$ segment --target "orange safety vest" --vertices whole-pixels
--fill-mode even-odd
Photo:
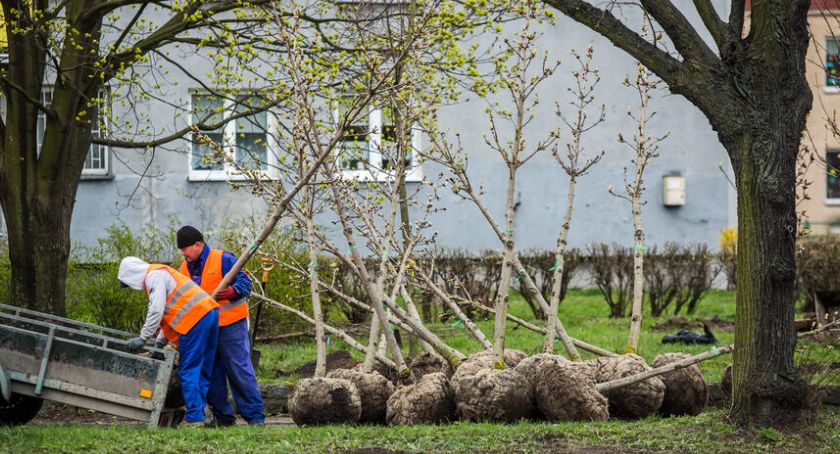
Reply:
[[[200,287],[210,295],[222,280],[224,276],[222,272],[222,260],[223,250],[215,249],[211,249],[204,263]],[[216,300],[220,307],[219,326],[226,326],[243,319],[249,317],[248,307],[246,298],[242,297],[231,304],[230,300]],[[190,276],[186,261],[181,263],[180,273],[186,276]]]
[[[160,323],[162,331],[168,340],[174,344],[178,343],[179,335],[187,334],[194,325],[206,314],[219,306],[213,299],[189,278],[177,272],[167,265],[153,264],[148,267],[147,273],[161,269],[165,270],[176,280],[176,288],[168,295],[163,316]],[[146,288],[147,295],[150,289]]]

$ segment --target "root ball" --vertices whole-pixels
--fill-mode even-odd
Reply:
[[[448,380],[452,375],[452,370],[448,362],[442,357],[438,355],[430,353],[424,353],[417,356],[411,360],[409,367],[412,371],[414,373],[415,379],[419,380],[424,376],[431,373],[439,372],[444,374]]]
[[[412,385],[400,386],[392,393],[387,402],[387,423],[393,425],[430,424],[436,424],[450,420],[453,415],[455,407],[453,392],[448,379],[443,373],[436,372],[425,375]]]
[[[534,411],[533,394],[529,380],[514,369],[494,369],[482,361],[468,361],[459,366],[452,378],[452,385],[455,395],[457,414],[460,419],[476,421],[487,421],[514,422],[521,419],[531,417]]]
[[[528,378],[534,393],[535,404],[538,415],[552,422],[573,420],[580,421],[607,420],[609,415],[607,398],[600,394],[595,387],[595,382],[582,370],[574,367],[571,362],[560,356],[547,354],[540,354],[527,358],[518,364],[515,370]]]
[[[362,408],[358,391],[351,381],[342,379],[330,378],[313,378],[300,380],[297,384],[289,402],[289,413],[296,425],[317,425],[337,423],[357,423],[360,417]]]
[[[609,400],[609,410],[610,416],[633,419],[638,418],[643,418],[657,411],[661,406],[665,392],[665,386],[661,379],[656,376],[640,382],[605,392],[604,396]],[[601,383],[633,375],[651,369],[640,356],[632,354],[627,354],[619,357],[606,357],[574,364],[597,383]]]
[[[327,374],[328,378],[344,379],[353,383],[357,390],[361,403],[361,414],[358,422],[371,423],[384,423],[386,420],[386,404],[389,397],[394,391],[394,385],[387,379],[378,372],[366,373],[360,371],[348,369],[337,369]]]
[[[519,363],[528,356],[522,351],[510,349],[505,349],[504,356],[505,366],[509,368],[516,367]],[[479,361],[485,364],[489,367],[492,367],[492,361],[493,355],[492,350],[484,350],[486,351],[479,352],[469,356],[463,363]]]
[[[699,415],[705,408],[708,402],[709,394],[706,382],[698,366],[696,364],[659,376],[666,388],[663,401],[659,411],[665,415]],[[665,353],[656,357],[652,364],[653,368],[661,367],[674,362],[689,358],[691,355],[680,353]]]

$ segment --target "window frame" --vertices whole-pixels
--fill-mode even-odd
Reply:
[[[380,169],[382,161],[382,139],[383,135],[382,118],[382,107],[368,106],[368,154],[367,169],[348,169],[340,168],[342,177],[358,181],[367,181],[386,182],[395,180],[393,171],[384,171]],[[423,178],[422,166],[416,161],[422,145],[422,136],[420,128],[412,125],[410,132],[410,142],[412,150],[412,162],[405,175],[405,182],[420,182]],[[337,125],[340,121],[340,110],[336,106],[333,110],[334,121]],[[372,165],[378,161],[379,165]]]
[[[838,53],[836,55],[840,56],[840,36],[829,35],[825,37],[822,61],[823,78],[821,84],[823,93],[840,93],[840,73],[837,77],[836,85],[829,85],[828,81],[829,77],[828,68],[829,47],[829,43],[833,41],[838,49]],[[839,64],[838,68],[840,68]]]
[[[240,96],[259,96],[260,92],[256,90],[243,90],[230,96],[217,96],[223,103],[222,119],[227,121],[222,128],[223,148],[228,158],[236,159],[236,120],[228,120],[231,116],[236,114],[236,103],[233,98]],[[193,158],[196,145],[190,134],[189,143],[189,149],[187,162],[188,170],[188,181],[244,181],[248,177],[236,171],[235,167],[226,160],[222,163],[223,169],[202,170],[193,168]],[[263,180],[273,180],[278,178],[276,151],[279,150],[279,146],[271,131],[276,130],[277,124],[277,119],[272,113],[272,109],[266,109],[264,112],[266,116],[266,130],[265,134],[266,154],[266,162],[267,170],[260,172]],[[193,124],[194,96],[216,96],[207,90],[191,89],[189,93],[189,124]]]
[[[107,179],[113,177],[110,156],[112,151],[110,146],[91,143],[82,168],[81,179]],[[108,117],[102,115],[102,107],[97,109],[102,125],[98,119],[96,124],[91,126],[91,132],[92,136],[100,137],[104,136],[102,129],[107,133],[109,126]],[[87,167],[87,160],[93,150],[93,147],[99,147],[104,149],[103,157],[104,165],[100,168],[91,168]],[[53,97],[54,89],[54,85],[43,85],[39,101],[46,106],[51,105]],[[103,105],[110,104],[110,96],[108,88],[106,87],[99,90],[98,97]],[[36,153],[40,154],[40,152],[43,142],[43,137],[39,133],[36,122]],[[37,116],[37,122],[43,121],[44,127],[46,127],[46,112],[39,110]],[[47,102],[47,94],[49,97],[49,102]]]
[[[828,165],[829,154],[835,154],[838,156],[838,160],[840,160],[840,148],[827,148],[825,152],[825,157],[826,169],[824,173],[826,180],[826,191],[824,194],[824,200],[826,205],[836,206],[840,206],[840,196],[836,197],[829,197],[828,190],[829,189],[828,184],[827,177],[828,179],[829,163]],[[840,179],[840,166],[838,166],[838,173],[837,178]]]

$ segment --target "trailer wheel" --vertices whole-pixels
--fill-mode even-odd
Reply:
[[[6,401],[0,396],[0,426],[12,426],[23,425],[35,418],[41,408],[43,403],[43,399],[35,397],[12,393],[10,401]]]

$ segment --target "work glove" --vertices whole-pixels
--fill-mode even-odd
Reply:
[[[168,340],[164,339],[160,339],[155,342],[155,348],[164,348],[169,343]]]
[[[219,291],[217,295],[217,300],[231,300],[235,299],[238,295],[236,291],[232,287],[228,287]]]
[[[136,337],[129,340],[126,344],[126,349],[130,352],[136,352],[141,350],[145,344],[145,339],[141,337]]]

